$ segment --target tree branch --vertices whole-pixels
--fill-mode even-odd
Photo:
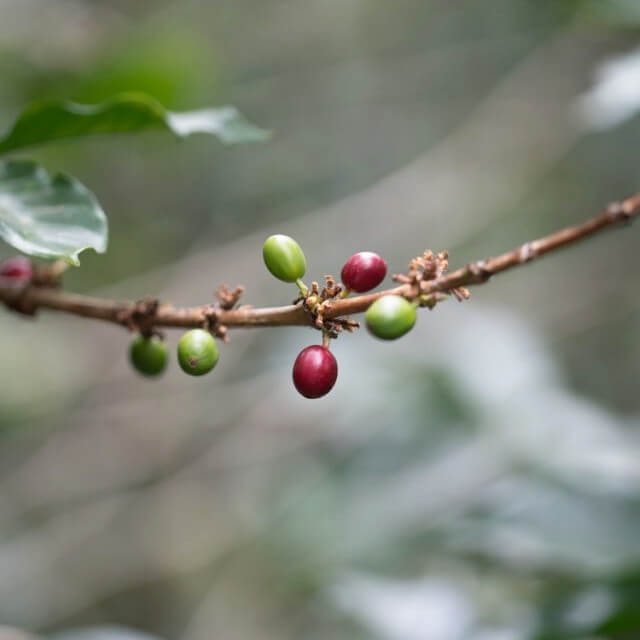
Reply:
[[[84,317],[112,322],[134,330],[149,331],[158,327],[224,327],[314,326],[316,318],[301,301],[294,305],[265,308],[242,307],[227,309],[222,305],[209,304],[195,307],[180,308],[150,300],[139,302],[121,302],[91,297],[65,292],[56,287],[31,285],[23,287],[13,285],[0,277],[0,302],[15,310],[31,315],[41,308],[64,312]],[[464,267],[432,279],[413,280],[394,288],[365,295],[329,301],[322,313],[324,319],[334,319],[363,312],[379,297],[391,294],[401,295],[411,300],[438,292],[447,293],[456,289],[486,282],[491,276],[516,266],[523,265],[552,251],[568,246],[608,228],[630,221],[640,214],[640,191],[622,201],[613,203],[597,216],[580,225],[570,227],[523,245],[507,253],[471,263]],[[397,276],[401,280],[410,280],[406,277]]]

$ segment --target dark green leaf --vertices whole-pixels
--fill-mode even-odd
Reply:
[[[226,144],[265,141],[270,133],[248,122],[235,108],[230,106],[183,112],[170,112],[154,99],[144,94],[122,94],[106,102],[96,105],[87,105],[55,100],[38,102],[27,107],[4,137],[0,138],[0,154],[55,140],[92,135],[135,132],[154,129],[167,130],[180,138],[196,133],[213,134]]]
[[[31,162],[21,161],[0,162],[0,236],[8,243],[28,255],[50,258],[61,258],[75,265],[79,264],[78,254],[85,249],[92,248],[101,253],[105,253],[107,242],[107,222],[105,214],[91,192],[76,180],[64,175],[50,176],[45,169]]]

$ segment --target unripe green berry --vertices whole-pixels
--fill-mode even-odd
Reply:
[[[374,302],[368,309],[365,315],[366,324],[370,332],[377,337],[386,340],[391,340],[399,338],[411,330],[416,321],[416,307],[403,297],[396,295],[385,295]]]
[[[295,282],[304,276],[306,269],[306,260],[303,251],[297,242],[289,236],[279,234],[270,236],[265,242],[263,246],[263,258],[266,266],[271,273],[277,278],[286,282]]]
[[[146,337],[138,334],[131,343],[129,353],[131,363],[138,372],[146,376],[156,376],[162,373],[167,366],[168,358],[168,350],[167,346],[163,340],[156,336]]]
[[[179,363],[184,372],[190,375],[197,376],[204,375],[214,368],[219,358],[219,354],[216,342],[211,334],[207,331],[200,329],[194,329],[184,334],[179,340],[177,350]]]

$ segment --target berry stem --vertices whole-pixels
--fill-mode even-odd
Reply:
[[[327,349],[329,349],[330,343],[330,337],[328,332],[323,330],[322,334],[322,346]]]
[[[308,287],[305,284],[301,279],[302,278],[297,278],[299,279],[296,279],[295,283],[299,290],[302,296],[306,297],[308,295],[309,291]]]

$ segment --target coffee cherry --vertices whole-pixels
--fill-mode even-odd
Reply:
[[[207,331],[200,329],[194,329],[184,334],[180,339],[178,343],[178,360],[180,365],[184,372],[190,375],[197,376],[204,375],[214,368],[219,358],[219,354],[216,342],[211,334]]]
[[[301,248],[295,240],[288,236],[279,234],[270,236],[265,242],[263,246],[263,256],[265,264],[269,271],[277,278],[286,282],[295,282],[304,276],[306,269],[306,260]]]
[[[302,350],[297,357],[293,367],[293,383],[300,394],[307,398],[316,398],[326,395],[332,388],[336,382],[338,371],[337,361],[331,352],[325,347],[318,345],[313,345]]]
[[[370,332],[377,337],[386,340],[396,339],[407,333],[414,325],[416,321],[416,308],[402,296],[394,295],[385,295],[374,302],[368,309],[365,315],[366,324]]]
[[[137,371],[146,376],[156,376],[162,373],[167,366],[168,358],[168,348],[163,340],[155,336],[147,337],[138,334],[131,343],[129,352],[131,363]]]
[[[31,280],[33,276],[33,268],[31,262],[28,258],[21,256],[15,256],[4,261],[0,266],[0,276],[14,280],[18,282],[27,282]]]
[[[377,254],[372,252],[364,251],[352,255],[343,266],[341,274],[342,281],[347,288],[358,293],[362,293],[370,290],[379,285],[386,276],[387,268],[387,263]]]

